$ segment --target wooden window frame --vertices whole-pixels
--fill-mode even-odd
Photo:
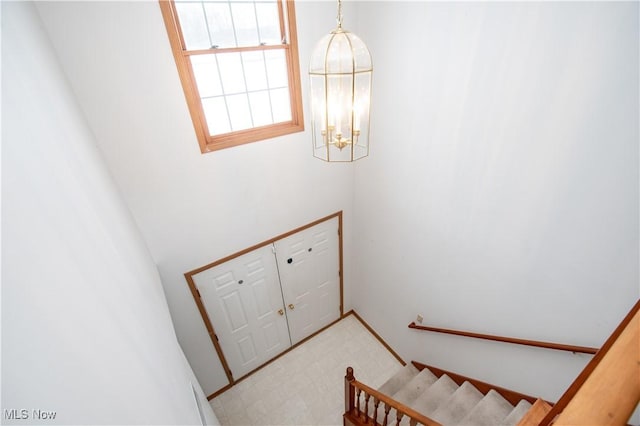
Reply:
[[[161,10],[181,82],[201,152],[205,153],[297,132],[304,131],[304,125],[297,39],[297,30],[295,18],[295,6],[293,0],[278,0],[280,15],[281,33],[286,35],[287,41],[280,45],[273,45],[194,50],[187,50],[179,23],[178,16],[173,0],[159,0]],[[210,135],[192,67],[189,56],[193,55],[253,51],[263,51],[271,49],[283,49],[286,59],[290,100],[291,120],[284,122],[216,135]],[[283,9],[283,3],[286,3],[286,17]],[[286,20],[288,31],[284,30]]]

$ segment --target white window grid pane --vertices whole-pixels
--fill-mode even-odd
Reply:
[[[224,97],[216,97],[214,98],[202,99],[202,105],[210,135],[213,136],[228,133],[231,131],[230,118],[229,120],[228,109]]]
[[[253,92],[248,94],[252,113],[253,123],[255,127],[273,124],[273,116],[270,95],[268,91],[264,90],[263,91]]]
[[[247,93],[227,96],[226,97],[226,102],[231,123],[232,131],[236,131],[248,129],[253,127],[253,120],[247,94]]]
[[[258,29],[260,36],[260,40],[261,44],[277,44],[282,43],[282,36],[280,33],[280,21],[277,2],[271,2],[254,3],[256,17],[258,24]]]
[[[191,56],[191,61],[195,80],[201,98],[206,98],[223,95],[222,85],[218,69],[217,55],[195,55]]]
[[[230,53],[222,53],[217,55],[218,61],[219,71],[221,78],[224,93],[228,95],[231,94],[244,93],[247,91],[243,65],[241,55],[239,52],[234,52]]]
[[[192,56],[192,66],[200,94],[206,121],[212,136],[291,120],[291,114],[286,53],[284,48],[241,52],[224,52]],[[236,11],[244,10],[249,17],[241,22],[245,29],[254,26],[257,37],[262,37],[259,25],[262,20],[263,7],[274,7],[277,13],[277,3],[272,0],[257,0],[260,4],[256,5],[254,1],[238,0],[217,1],[181,0],[179,5],[198,5],[201,9],[196,20],[199,24],[199,48],[213,43],[221,47],[235,47],[239,44],[237,40],[238,28],[232,21],[232,29],[226,28],[226,36],[221,29],[216,29],[214,24],[224,19],[223,7],[227,8],[232,16],[233,5],[246,4],[245,9],[236,7]],[[264,38],[270,43],[274,38],[273,29],[269,29],[267,24]],[[233,42],[229,41],[233,32]]]
[[[213,48],[239,47],[280,44],[286,36],[280,33],[280,17],[278,0],[176,0],[176,7],[187,50],[193,50]]]
[[[210,31],[211,48],[218,48],[237,47],[237,42],[235,34],[234,24],[231,13],[230,5],[226,2],[211,2],[203,4],[206,15],[208,27]]]
[[[235,31],[236,39],[238,47],[251,46],[255,46],[260,44],[258,26],[255,10],[255,4],[251,2],[249,3],[235,3],[231,4],[231,12]]]
[[[263,90],[268,88],[268,84],[265,60],[263,51],[252,51],[248,52],[243,52],[242,55],[243,67],[245,71],[245,78],[247,91],[251,92],[252,91]]]
[[[204,106],[205,102],[215,98],[215,114],[211,113],[214,108],[210,105],[205,113],[206,118],[212,136],[218,134],[271,124],[291,121],[291,111],[288,82],[286,71],[286,58],[283,51],[274,55],[272,50],[255,52],[239,52],[201,55],[207,57],[214,57],[218,73],[211,73],[211,78],[218,78],[223,81],[218,83],[224,93],[214,96],[200,96]],[[249,86],[248,81],[261,73],[262,72],[270,90],[259,89]],[[224,84],[224,75],[232,75],[233,84]],[[272,63],[281,62],[268,69],[266,56],[270,56]],[[277,69],[285,76],[273,76]],[[274,87],[271,80],[284,85]],[[226,114],[221,114],[222,105]],[[213,87],[215,83],[208,83]],[[242,90],[237,89],[242,86]]]
[[[264,51],[266,68],[269,84],[269,88],[275,89],[276,88],[283,88],[288,86],[288,73],[285,53],[283,49],[278,49],[276,50],[268,50]]]
[[[185,44],[187,49],[206,49],[211,47],[211,42],[206,18],[202,3],[181,2],[176,5],[176,9],[179,19]]]
[[[277,89],[270,90],[270,97],[272,105],[273,117],[275,123],[284,122],[290,121],[292,119],[291,114],[290,97],[288,88],[281,88]]]

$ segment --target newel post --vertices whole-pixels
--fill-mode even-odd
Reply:
[[[345,413],[351,413],[354,407],[355,393],[355,389],[351,386],[351,382],[355,380],[352,367],[347,367],[346,371],[345,380]]]

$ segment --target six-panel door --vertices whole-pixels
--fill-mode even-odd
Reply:
[[[199,292],[204,306],[210,319],[213,324],[226,360],[234,378],[237,379],[253,370],[287,349],[291,346],[282,296],[272,245],[268,245],[224,263],[194,275],[193,280]]]
[[[298,342],[339,318],[341,313],[340,301],[339,218],[334,217],[330,219],[198,273],[191,275],[192,282],[200,294],[200,299],[215,333],[223,356],[234,380],[254,370]]]
[[[339,223],[338,218],[334,218],[275,242],[276,254],[281,285],[285,302],[292,345],[297,343],[340,317],[339,247],[338,242]]]

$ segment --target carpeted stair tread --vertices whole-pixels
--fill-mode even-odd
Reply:
[[[515,426],[529,410],[533,404],[523,399],[518,403],[515,407],[506,417],[499,425],[511,426]]]
[[[514,407],[497,392],[491,389],[485,396],[469,382],[464,382],[460,387],[446,374],[438,378],[428,369],[419,370],[410,363],[399,370],[378,389],[382,393],[426,416],[446,426],[459,425],[488,426],[498,425],[505,426],[515,426],[532,406],[528,401],[522,400]],[[384,417],[384,404],[380,404],[376,418],[380,424]],[[373,415],[373,397],[369,402],[367,411]],[[409,418],[405,416],[399,424],[408,426]],[[389,420],[395,422],[395,410],[389,413]]]
[[[439,379],[429,370],[425,368],[415,376],[392,396],[392,398],[406,405],[410,405],[414,401],[434,383]]]
[[[450,399],[453,394],[459,387],[448,375],[444,374],[424,392],[415,399],[410,405],[410,407],[418,412],[430,417],[433,412],[443,403]]]
[[[484,395],[468,382],[464,382],[453,394],[449,399],[436,410],[429,417],[444,425],[455,425],[467,415],[482,399]]]
[[[491,389],[459,423],[461,425],[488,426],[493,426],[498,425],[510,414],[514,407],[496,391]]]
[[[390,396],[394,394],[398,391],[415,376],[418,375],[419,371],[414,365],[410,363],[402,368],[382,385],[378,390],[386,395]]]

